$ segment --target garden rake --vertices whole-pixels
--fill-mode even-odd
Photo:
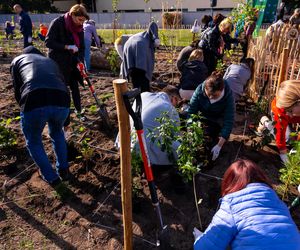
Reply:
[[[89,89],[93,96],[99,109],[98,110],[98,111],[103,122],[103,124],[106,129],[110,129],[111,127],[108,114],[106,107],[106,105],[101,102],[97,96],[95,92],[94,86],[91,83],[84,66],[83,63],[79,62],[77,65],[77,68],[79,71],[84,80],[87,84],[89,88]]]
[[[137,134],[141,153],[144,167],[144,169],[150,192],[152,203],[155,209],[159,222],[160,227],[160,231],[158,236],[159,244],[160,249],[164,250],[168,249],[172,249],[170,243],[169,234],[167,226],[168,225],[164,225],[157,193],[151,166],[148,153],[147,148],[145,141],[145,137],[143,129],[143,124],[141,118],[141,113],[142,105],[140,89],[136,88],[123,94],[124,102],[128,113],[132,117]],[[131,105],[130,100],[135,100],[136,104],[136,110],[134,111]]]

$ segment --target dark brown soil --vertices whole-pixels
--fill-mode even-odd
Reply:
[[[1,151],[0,172],[0,184],[2,188],[0,206],[0,249],[122,249],[123,242],[120,185],[119,154],[114,148],[114,135],[105,133],[100,120],[90,107],[95,103],[88,90],[81,89],[83,105],[86,109],[87,122],[81,123],[73,112],[71,135],[68,140],[69,146],[69,163],[73,178],[67,185],[68,196],[62,200],[53,189],[40,178],[37,167],[33,163],[26,149],[24,138],[18,121],[13,121],[10,126],[17,135],[17,146],[10,150]],[[193,241],[192,231],[194,226],[199,227],[195,205],[192,184],[189,184],[184,194],[177,194],[174,190],[174,185],[166,172],[158,175],[156,182],[164,221],[169,227],[171,238],[171,243],[175,249],[192,249]],[[278,184],[278,171],[281,166],[278,155],[275,148],[265,146],[263,150],[257,151],[250,147],[249,130],[243,137],[243,132],[245,116],[243,112],[236,115],[236,125],[229,141],[224,147],[219,158],[214,164],[213,168],[204,172],[209,175],[221,177],[232,161],[237,157],[248,157],[263,167],[273,181]],[[140,179],[143,190],[140,196],[133,201],[133,217],[134,249],[155,249],[157,223],[157,218],[152,206],[146,180]],[[207,227],[217,209],[220,192],[220,180],[203,175],[196,175],[197,196],[203,200],[199,206],[203,227]],[[10,64],[13,54],[5,58],[0,58],[0,91],[1,95],[0,104],[1,118],[13,118],[19,116],[19,108],[14,98],[12,84],[9,72]],[[114,100],[112,82],[114,78],[110,72],[100,71],[95,71],[92,80],[99,96],[111,93],[105,101],[115,130],[117,125],[116,109]],[[158,90],[162,83],[172,83],[171,65],[167,62],[168,53],[162,51],[158,53],[155,74],[157,79],[154,90]],[[93,156],[88,159],[80,158],[82,141],[90,137],[88,143],[98,148],[92,148]],[[45,130],[44,140],[46,149],[50,158],[54,163],[54,156],[51,146],[50,140]],[[300,215],[299,211],[291,214],[300,228]],[[174,83],[178,82],[178,73],[174,72]]]

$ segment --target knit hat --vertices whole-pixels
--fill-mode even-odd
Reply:
[[[289,80],[281,83],[279,90],[277,94],[276,101],[276,106],[279,108],[289,108],[294,105],[297,101],[300,101],[300,80]]]

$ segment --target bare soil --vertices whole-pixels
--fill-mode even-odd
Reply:
[[[87,122],[80,122],[73,112],[72,117],[72,129],[68,140],[70,169],[73,176],[72,180],[67,184],[68,194],[65,199],[61,199],[57,193],[46,183],[41,178],[37,168],[28,154],[19,121],[13,121],[10,126],[17,135],[17,146],[11,150],[1,151],[0,174],[1,199],[0,204],[0,249],[122,249],[123,240],[122,225],[122,215],[120,189],[120,157],[114,146],[114,135],[104,132],[100,118],[89,108],[95,103],[88,89],[81,89],[82,102],[86,110]],[[236,157],[247,157],[259,164],[264,169],[275,184],[279,184],[279,170],[281,164],[275,147],[266,146],[261,150],[257,151],[250,146],[252,141],[248,135],[253,135],[247,129],[243,136],[245,120],[250,118],[242,112],[237,112],[235,127],[229,140],[223,148],[220,156],[210,169],[204,171],[205,175],[200,174],[196,176],[196,187],[198,199],[202,198],[202,202],[199,206],[203,227],[207,227],[217,209],[220,196],[220,180],[208,176],[222,177],[227,168]],[[189,184],[184,194],[177,194],[167,172],[157,175],[156,182],[164,221],[169,227],[171,238],[171,243],[175,249],[192,249],[193,243],[193,227],[199,227],[194,199],[192,183]],[[141,178],[142,190],[140,195],[133,200],[133,217],[134,249],[155,249],[157,226],[157,220],[151,202],[146,180]],[[19,108],[14,98],[13,89],[9,70],[10,62],[15,54],[11,54],[6,58],[0,58],[0,106],[1,118],[13,118],[19,116]],[[117,131],[117,120],[112,83],[115,78],[109,71],[94,71],[91,77],[99,96],[110,93],[105,100],[113,126]],[[154,90],[159,90],[163,84],[175,84],[179,82],[177,71],[173,76],[173,83],[168,51],[159,51],[157,57]],[[82,141],[87,138],[91,138],[88,143],[98,148],[93,148],[93,156],[85,160],[81,155]],[[55,159],[52,149],[50,140],[46,132],[43,137],[46,150],[53,164]],[[300,210],[293,212],[292,216],[300,229]]]

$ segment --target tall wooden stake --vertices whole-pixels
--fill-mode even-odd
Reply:
[[[279,89],[281,83],[286,80],[286,77],[288,65],[288,60],[289,50],[288,48],[284,48],[283,50],[282,59],[281,65],[280,72],[279,76],[276,90],[276,94],[278,93],[278,89]]]
[[[123,99],[122,94],[128,90],[127,84],[126,80],[122,79],[117,79],[113,81],[113,85],[115,94],[115,98],[117,110],[119,132],[120,148],[120,155],[121,177],[121,182],[122,204],[123,217],[124,239],[124,250],[132,250],[132,199],[131,168],[131,163],[130,140],[130,130],[129,115],[125,107]]]

